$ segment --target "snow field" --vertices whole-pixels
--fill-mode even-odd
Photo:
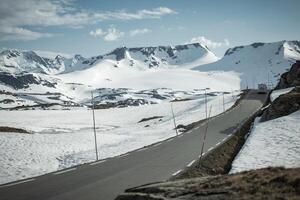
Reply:
[[[94,141],[94,137],[92,127],[92,115],[91,110],[81,109],[74,110],[42,110],[36,111],[32,110],[24,111],[0,111],[0,125],[24,128],[32,132],[31,134],[9,133],[0,133],[0,148],[5,150],[0,152],[0,183],[4,183],[52,172],[65,168],[95,160]],[[134,150],[171,137],[175,136],[173,121],[171,113],[170,103],[164,102],[160,104],[146,105],[136,107],[116,108],[100,110],[95,111],[96,117],[97,141],[99,152],[99,159],[115,156]],[[205,118],[205,113],[204,98],[195,100],[172,103],[176,117],[177,124],[188,124]],[[216,96],[208,97],[208,106],[213,105],[212,116],[223,112],[222,101],[222,95]],[[234,95],[230,94],[225,95],[226,107],[227,109],[232,106],[238,93],[237,91]],[[141,119],[154,116],[164,116],[161,120],[159,119],[138,123]]]

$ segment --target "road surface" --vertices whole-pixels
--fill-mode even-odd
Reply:
[[[205,125],[203,124],[198,127],[186,133],[162,142],[116,157],[92,163],[82,165],[37,177],[7,184],[0,186],[0,199],[5,200],[87,200],[111,200],[128,188],[133,187],[152,182],[163,181],[179,173],[184,169],[192,165],[198,158],[200,154],[202,141]],[[267,95],[257,94],[252,90],[238,106],[210,120],[209,124],[204,152],[207,152],[223,142],[229,136],[239,123],[247,118],[260,109]]]

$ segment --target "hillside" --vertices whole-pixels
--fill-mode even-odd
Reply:
[[[254,43],[250,45],[240,46],[228,49],[225,54],[223,58],[213,63],[196,67],[195,70],[204,71],[234,71],[240,73],[242,82],[241,83],[242,88],[250,87],[254,87],[259,83],[265,83],[271,87],[276,85],[279,79],[281,74],[287,71],[295,61],[300,59],[300,41],[279,41],[281,42],[267,43]]]

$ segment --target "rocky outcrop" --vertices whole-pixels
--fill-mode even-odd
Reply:
[[[52,83],[46,80],[44,80],[40,78],[38,78],[32,74],[21,74],[15,75],[3,72],[0,72],[0,83],[2,83],[15,89],[19,89],[28,88],[33,84],[38,85],[43,85],[43,86],[55,88],[56,83]]]
[[[264,112],[261,118],[261,122],[270,120],[284,116],[286,116],[300,109],[300,87],[296,87],[291,91],[290,92],[283,95],[281,95],[273,101],[269,107]]]
[[[282,75],[278,84],[275,89],[275,90],[287,88],[291,87],[295,87],[293,90],[288,93],[281,95],[272,102],[271,102],[269,107],[265,110],[262,116],[260,121],[266,121],[288,115],[300,109],[300,61],[296,61],[292,66],[290,70]]]
[[[282,89],[290,87],[300,86],[300,61],[296,61],[296,63],[294,63],[289,71],[283,74],[282,75],[278,84],[275,89],[275,90],[280,89]]]
[[[232,200],[243,199],[247,200],[254,199],[299,199],[300,195],[300,168],[291,169],[277,168],[265,168],[267,169],[262,169],[239,173],[232,175],[222,175],[188,179],[166,182],[164,183],[152,184],[126,190],[126,192],[115,199],[118,200],[173,200],[177,199],[184,200],[197,200],[201,199],[206,200]]]

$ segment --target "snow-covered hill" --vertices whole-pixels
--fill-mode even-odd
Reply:
[[[223,58],[218,61],[214,63],[209,64],[196,67],[195,70],[206,71],[233,71],[241,73],[242,84],[243,88],[247,86],[252,87],[259,83],[265,83],[271,86],[276,84],[281,74],[290,68],[291,64],[295,62],[295,60],[300,60],[300,41],[279,41],[281,42],[267,43],[254,43],[250,45],[242,46],[238,46],[227,50]]]

